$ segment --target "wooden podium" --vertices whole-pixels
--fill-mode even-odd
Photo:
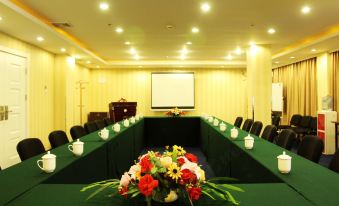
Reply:
[[[113,122],[117,122],[130,117],[136,115],[136,112],[137,102],[130,102],[121,101],[117,102],[111,102],[109,105],[109,110],[110,118]]]

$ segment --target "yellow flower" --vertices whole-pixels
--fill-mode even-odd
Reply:
[[[176,145],[173,146],[173,151],[176,151],[178,156],[181,156],[185,154],[187,152],[183,149],[184,148]]]
[[[167,175],[173,179],[173,180],[177,181],[181,176],[180,168],[177,166],[178,165],[174,163],[170,165],[167,172]]]

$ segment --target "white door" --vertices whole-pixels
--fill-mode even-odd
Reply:
[[[0,164],[1,168],[5,168],[17,163],[21,161],[20,160],[16,150],[16,146],[19,141],[25,138],[26,134],[26,66],[27,58],[0,51],[0,109],[3,109],[2,115],[0,115]]]

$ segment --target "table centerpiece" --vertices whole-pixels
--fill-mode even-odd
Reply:
[[[198,163],[198,159],[194,154],[186,153],[183,147],[175,145],[172,147],[166,146],[164,153],[153,151],[149,151],[144,155],[140,156],[135,164],[130,167],[129,171],[124,173],[120,179],[112,179],[90,184],[80,191],[85,191],[90,189],[97,188],[87,199],[91,198],[107,188],[111,188],[116,189],[120,195],[126,198],[133,198],[140,195],[144,196],[148,206],[152,206],[152,201],[159,203],[167,203],[177,201],[178,198],[183,198],[189,205],[193,206],[193,202],[198,200],[202,194],[214,200],[216,198],[228,201],[235,206],[239,204],[228,190],[243,192],[242,189],[229,184],[220,184],[215,182],[231,180],[231,178],[223,177],[217,177],[206,180],[204,171]]]
[[[179,117],[185,114],[185,112],[181,110],[177,107],[176,107],[174,108],[173,108],[166,112],[165,115],[171,116],[174,117]]]

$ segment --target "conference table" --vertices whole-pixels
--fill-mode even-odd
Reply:
[[[216,176],[223,176],[232,177],[237,179],[233,184],[245,190],[245,192],[232,192],[236,199],[240,201],[240,205],[323,205],[330,206],[339,205],[339,175],[320,165],[314,163],[289,151],[285,152],[292,157],[292,169],[290,174],[281,174],[277,168],[277,156],[283,153],[284,149],[253,135],[255,141],[253,150],[244,149],[244,138],[249,134],[239,129],[238,139],[233,140],[230,136],[230,129],[235,126],[225,122],[227,129],[224,133],[203,117],[186,117],[145,117],[125,128],[121,122],[121,131],[117,133],[113,131],[111,126],[106,127],[110,132],[110,137],[105,141],[100,139],[97,131],[80,138],[85,143],[84,154],[80,157],[73,156],[65,144],[50,151],[57,156],[57,169],[52,173],[44,173],[37,167],[36,162],[42,155],[33,157],[0,172],[0,205],[20,206],[25,205],[61,205],[72,206],[77,205],[82,206],[89,205],[145,205],[143,198],[126,199],[118,195],[113,197],[107,196],[114,192],[109,189],[93,198],[87,201],[85,200],[92,191],[80,192],[81,188],[92,182],[113,178],[119,178],[134,162],[145,147],[161,147],[175,144],[187,147],[200,147]],[[223,200],[212,200],[204,196],[193,205],[231,205]]]

